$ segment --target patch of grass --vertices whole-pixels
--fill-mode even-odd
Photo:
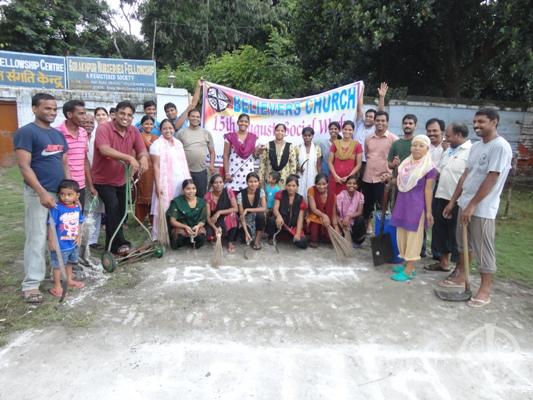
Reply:
[[[502,196],[502,201],[500,207],[500,216],[497,221],[496,234],[496,247],[498,271],[497,276],[501,278],[507,279],[525,284],[528,286],[533,286],[533,268],[531,268],[533,260],[533,209],[530,204],[533,204],[533,192],[530,187],[521,187],[513,189],[512,200],[509,214],[506,219],[501,219],[501,215],[505,207],[507,196],[505,192]]]

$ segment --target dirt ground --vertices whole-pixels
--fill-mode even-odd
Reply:
[[[151,259],[132,267],[120,284],[110,284],[106,279],[90,280],[85,290],[70,294],[64,309],[91,316],[86,325],[78,327],[52,326],[46,329],[21,332],[0,350],[0,399],[100,399],[336,399],[521,399],[533,399],[533,290],[502,282],[496,283],[492,304],[482,309],[471,309],[462,303],[445,303],[434,297],[433,287],[444,274],[424,271],[420,266],[416,279],[409,284],[390,281],[390,266],[373,268],[368,248],[358,250],[356,258],[340,263],[331,248],[300,250],[282,244],[278,255],[266,244],[262,251],[250,251],[250,260],[244,260],[242,251],[226,257],[223,267],[214,269],[209,266],[212,248],[173,252],[160,259]],[[477,287],[478,277],[474,274],[472,286]],[[114,274],[126,274],[122,268]]]

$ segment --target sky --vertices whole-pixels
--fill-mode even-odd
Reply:
[[[116,12],[115,17],[114,15],[114,20],[117,26],[121,27],[125,32],[128,32],[128,24],[121,11],[119,7],[120,1],[118,0],[106,0],[106,1],[111,9]],[[142,37],[141,32],[141,24],[138,20],[132,19],[129,21],[131,22],[132,34],[139,37]],[[133,8],[126,6],[126,12],[131,12]]]

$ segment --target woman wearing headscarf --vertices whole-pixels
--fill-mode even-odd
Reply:
[[[314,184],[316,175],[321,172],[321,165],[322,155],[320,146],[313,144],[314,131],[312,127],[305,127],[302,131],[303,144],[298,147],[298,171],[300,178],[299,194],[303,196],[307,202],[307,192]]]
[[[284,187],[286,179],[289,175],[297,173],[298,167],[298,159],[296,147],[285,141],[285,137],[287,128],[284,124],[277,124],[275,127],[275,140],[269,142],[268,149],[264,150],[260,160],[259,174],[263,186],[268,180],[271,170],[277,171],[280,175],[280,185]]]
[[[391,224],[397,228],[397,239],[400,255],[405,261],[405,265],[398,265],[393,268],[394,273],[390,278],[396,281],[407,281],[413,278],[415,271],[414,261],[419,260],[424,236],[424,228],[433,224],[432,207],[433,186],[437,173],[429,153],[430,139],[425,135],[419,135],[412,138],[411,155],[404,160],[398,168],[397,184],[398,193],[391,220]]]
[[[181,194],[183,181],[191,178],[187,162],[182,143],[174,137],[175,127],[169,119],[164,119],[160,125],[161,136],[151,145],[150,152],[154,173],[154,187],[152,195],[152,204],[151,213],[154,217],[154,221],[158,221],[159,209],[166,211],[170,205],[170,201]],[[152,235],[155,240],[158,236],[157,227],[158,224],[154,222]]]

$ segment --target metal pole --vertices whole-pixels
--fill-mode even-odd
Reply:
[[[154,24],[153,38],[152,45],[152,60],[155,60],[155,45],[157,29],[157,25],[158,21],[156,20],[155,19]]]

